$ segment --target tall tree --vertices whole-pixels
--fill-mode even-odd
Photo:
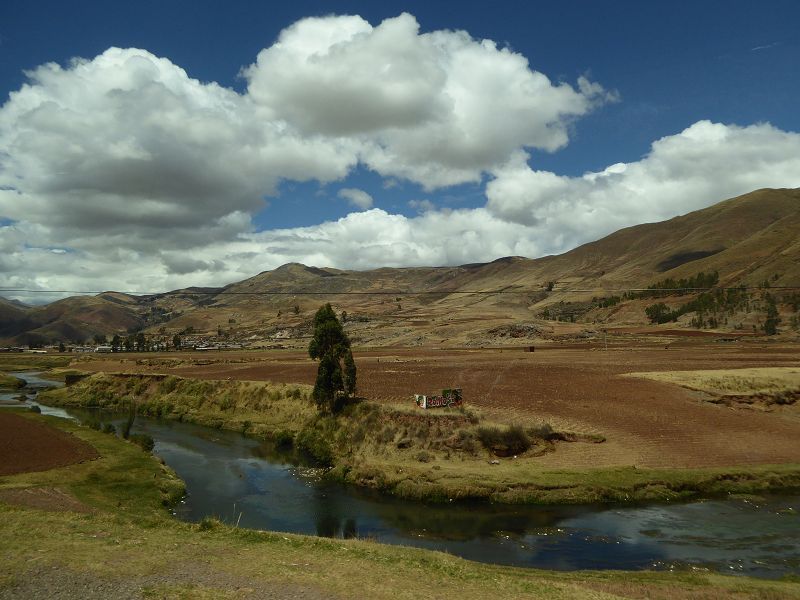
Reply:
[[[310,358],[320,361],[316,380],[313,392],[313,396],[320,410],[333,413],[337,410],[337,398],[352,395],[356,390],[356,367],[352,355],[350,342],[330,304],[326,304],[317,311],[314,318],[314,332],[309,347]]]
[[[779,313],[777,309],[775,298],[767,293],[765,297],[767,305],[766,314],[766,319],[762,327],[764,332],[768,335],[775,335],[777,332],[777,326],[780,321]]]

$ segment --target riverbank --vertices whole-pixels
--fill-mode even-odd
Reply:
[[[13,391],[18,390],[25,386],[25,381],[15,376],[0,372],[0,391]]]
[[[194,526],[174,519],[163,505],[177,482],[154,458],[134,445],[68,421],[26,414],[27,418],[42,420],[95,446],[102,457],[94,461],[48,471],[3,477],[0,489],[61,489],[88,510],[37,510],[25,505],[0,504],[0,555],[0,597],[42,597],[55,590],[63,597],[98,598],[114,597],[227,598],[249,597],[364,598],[417,598],[434,595],[438,598],[615,598],[624,597],[677,598],[792,598],[800,594],[800,583],[793,581],[767,581],[702,572],[556,572],[478,564],[440,553],[357,540],[330,539],[239,529],[208,519]]]
[[[509,430],[484,421],[479,413],[469,410],[416,411],[363,402],[348,407],[338,417],[320,417],[310,398],[310,386],[229,381],[201,381],[165,375],[93,374],[66,388],[41,393],[43,404],[127,410],[133,402],[139,414],[188,422],[240,432],[297,450],[328,468],[327,477],[409,499],[445,502],[456,500],[476,499],[507,503],[537,503],[541,504],[685,500],[731,493],[748,494],[800,488],[800,464],[684,469],[647,469],[632,467],[554,470],[540,466],[538,458],[570,444],[599,443],[603,440],[554,431],[542,424],[520,424],[520,430],[530,444],[517,448],[507,434]],[[491,433],[501,434],[497,440],[486,442]]]

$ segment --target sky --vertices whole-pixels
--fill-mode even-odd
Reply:
[[[347,269],[466,264],[515,255],[533,258],[565,251],[628,226],[668,219],[762,187],[800,187],[800,4],[794,1],[644,2],[307,2],[277,3],[237,1],[29,2],[6,0],[0,6],[0,295],[31,301],[42,296],[2,289],[163,291],[193,285],[224,285],[291,262]]]

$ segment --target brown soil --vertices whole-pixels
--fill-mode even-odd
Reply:
[[[413,393],[435,394],[448,387],[462,387],[466,404],[477,408],[490,420],[511,423],[521,420],[549,422],[557,430],[606,436],[603,444],[559,444],[558,451],[535,459],[544,466],[558,468],[634,465],[642,467],[698,467],[790,463],[800,463],[800,416],[784,412],[766,413],[708,403],[702,395],[668,383],[623,377],[624,372],[711,369],[762,366],[796,366],[800,360],[800,348],[792,345],[720,344],[693,339],[674,343],[669,347],[632,341],[626,346],[618,340],[609,345],[549,348],[537,346],[535,353],[519,350],[388,349],[357,352],[359,395],[381,402],[411,404]],[[265,380],[276,382],[313,384],[317,365],[300,352],[186,354],[183,364],[138,365],[109,358],[78,365],[88,370],[161,372],[206,379]],[[163,357],[175,360],[178,354]]]
[[[47,470],[97,458],[99,454],[91,445],[67,433],[40,422],[12,413],[0,412],[0,476]]]

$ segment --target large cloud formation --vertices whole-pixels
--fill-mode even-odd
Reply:
[[[29,81],[0,107],[0,284],[10,287],[147,290],[226,283],[290,261],[350,268],[474,262],[511,254],[532,256],[561,251],[626,225],[669,217],[762,186],[800,186],[800,138],[766,124],[744,127],[702,122],[656,142],[643,160],[572,178],[530,168],[528,150],[556,151],[568,143],[570,123],[618,95],[582,77],[573,85],[553,82],[530,66],[524,56],[457,30],[420,33],[415,17],[405,14],[373,26],[358,16],[307,18],[289,27],[242,72],[248,85],[244,93],[192,79],[182,68],[145,50],[112,48],[91,60],[75,59],[69,65],[45,64],[28,73]],[[451,185],[486,180],[487,206],[474,210],[437,211],[428,200],[414,200],[426,209],[412,219],[373,208],[370,195],[348,187],[340,194],[363,211],[306,228],[255,231],[251,219],[283,180],[331,182],[342,180],[359,164],[390,180],[410,180],[431,191]]]
[[[245,71],[249,84],[248,93],[265,111],[267,118],[283,120],[306,134],[349,137],[362,141],[358,158],[377,172],[412,180],[431,188],[479,180],[481,172],[504,163],[519,147],[533,147],[554,151],[568,142],[567,125],[570,119],[586,114],[596,104],[615,96],[582,77],[576,89],[565,83],[555,85],[543,74],[530,69],[527,59],[488,40],[476,41],[465,32],[438,31],[422,35],[413,16],[405,14],[374,27],[358,16],[304,19],[284,31],[274,45],[260,53],[255,64]]]
[[[800,134],[783,131],[768,124],[759,124],[746,127],[699,121],[678,134],[665,137],[654,142],[649,153],[638,162],[613,164],[600,172],[589,172],[580,177],[563,177],[550,172],[533,170],[523,156],[519,156],[494,172],[495,178],[486,185],[487,209],[497,218],[527,226],[545,235],[549,232],[555,237],[545,250],[562,251],[629,225],[662,220],[708,206],[718,201],[764,187],[800,187]]]

